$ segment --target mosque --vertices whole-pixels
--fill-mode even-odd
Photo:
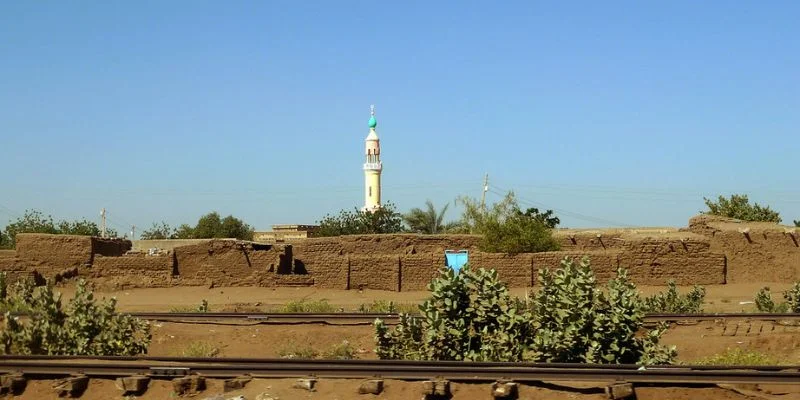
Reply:
[[[382,163],[380,155],[380,140],[377,133],[377,120],[375,116],[375,108],[373,104],[370,108],[370,117],[368,123],[369,131],[365,141],[365,160],[363,167],[365,182],[365,201],[361,211],[373,211],[381,207],[381,183]],[[314,225],[286,224],[272,225],[272,231],[260,232],[254,232],[254,241],[273,243],[314,237],[318,226]]]

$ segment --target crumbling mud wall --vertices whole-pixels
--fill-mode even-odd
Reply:
[[[480,237],[472,235],[358,235],[329,238],[313,238],[286,244],[271,245],[228,239],[219,239],[163,244],[173,250],[150,255],[140,251],[131,251],[130,241],[63,235],[19,234],[17,251],[0,251],[0,270],[7,271],[12,277],[33,276],[59,280],[78,276],[93,279],[108,287],[160,287],[181,285],[228,286],[308,286],[339,289],[364,289],[402,291],[425,290],[430,281],[445,264],[444,250],[469,250],[471,266],[496,269],[501,280],[513,287],[528,287],[536,284],[539,269],[558,267],[564,256],[578,260],[589,257],[598,280],[602,282],[612,278],[620,267],[626,268],[632,281],[641,285],[662,285],[673,279],[680,285],[749,282],[784,282],[800,280],[800,249],[797,229],[774,224],[752,223],[704,216],[692,217],[687,228],[679,229],[668,228],[589,230],[556,230],[555,235],[562,247],[561,251],[526,254],[482,253],[477,248]]]
[[[706,215],[701,215],[691,218],[687,230],[709,238],[711,252],[725,254],[727,265],[727,282],[733,283],[756,282],[791,282],[800,280],[800,229],[773,223],[751,222]]]
[[[173,285],[174,269],[174,253],[169,253],[154,255],[148,255],[144,253],[134,253],[117,257],[95,256],[91,270],[90,278],[101,287],[115,289],[122,289],[140,287],[169,287]]]
[[[175,259],[175,273],[178,277],[179,284],[192,285],[225,286],[269,286],[274,284],[274,279],[269,279],[270,275],[281,273],[290,274],[292,269],[291,250],[291,245],[265,245],[242,241],[232,240],[214,240],[194,245],[176,247],[174,251]]]

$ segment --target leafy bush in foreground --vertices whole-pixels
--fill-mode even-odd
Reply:
[[[800,282],[795,282],[791,288],[783,292],[783,297],[786,302],[775,303],[772,299],[769,287],[764,287],[760,289],[755,298],[755,304],[758,310],[762,312],[777,313],[800,313]]]
[[[679,314],[696,313],[700,313],[703,311],[702,306],[704,302],[706,292],[704,287],[695,285],[691,291],[682,296],[678,291],[674,280],[668,281],[668,288],[666,292],[658,293],[644,299],[644,308],[647,313],[675,313]]]
[[[0,332],[0,345],[4,354],[65,355],[134,355],[146,353],[151,339],[150,325],[145,321],[130,316],[116,313],[116,300],[114,299],[97,304],[91,291],[87,290],[84,280],[79,282],[75,294],[66,307],[62,307],[61,294],[54,292],[52,286],[45,286],[34,289],[32,283],[23,281],[17,284],[11,296],[6,301],[27,305],[29,315],[24,321],[8,312],[4,314],[3,328]]]
[[[565,258],[557,271],[540,270],[541,290],[535,295],[530,306],[512,298],[493,270],[463,268],[459,273],[446,269],[428,285],[431,295],[420,307],[422,314],[420,318],[402,315],[399,323],[392,331],[380,320],[375,321],[377,355],[383,359],[569,362],[666,364],[672,362],[676,355],[674,348],[661,347],[658,342],[665,329],[665,325],[641,335],[644,313],[638,293],[623,269],[619,270],[617,277],[609,282],[606,294],[598,287],[587,258],[579,264]]]

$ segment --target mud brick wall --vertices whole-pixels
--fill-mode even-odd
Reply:
[[[314,277],[314,287],[337,289],[349,289],[349,262],[347,256],[341,255],[341,247],[338,242],[329,240],[317,241],[308,245],[293,244],[294,270],[300,273],[304,272]]]
[[[405,254],[428,253],[442,253],[446,250],[476,249],[481,236],[471,235],[431,235],[409,234],[385,234],[381,235],[350,235],[338,237],[318,238],[310,238],[292,243],[307,254],[316,253],[363,254]]]
[[[402,256],[400,260],[401,268],[401,291],[416,291],[427,290],[427,285],[433,278],[437,276],[440,269],[445,267],[445,258],[443,253],[427,253],[423,254],[414,254]]]
[[[23,234],[16,235],[16,253],[18,258],[27,264],[36,269],[45,276],[51,275],[68,268],[89,265],[92,261],[92,238],[88,236],[58,235],[44,234]]]
[[[587,250],[583,251],[577,250],[572,251],[545,252],[532,254],[532,273],[534,277],[534,282],[538,282],[538,278],[539,270],[560,268],[561,262],[565,257],[571,258],[575,262],[580,262],[584,257],[588,257],[591,263],[592,269],[596,277],[599,282],[605,282],[616,276],[616,272],[618,265],[618,251],[614,250],[607,250],[593,251]]]
[[[174,257],[172,253],[155,256],[151,256],[141,253],[136,253],[118,257],[95,256],[90,277],[102,286],[114,288],[153,287],[171,287],[174,269]]]
[[[132,243],[128,240],[115,239],[92,237],[92,254],[106,256],[122,256],[132,248]]]
[[[670,280],[674,280],[679,285],[702,284],[722,284],[726,283],[725,270],[725,256],[720,253],[714,253],[710,251],[711,245],[707,238],[693,236],[679,239],[647,238],[631,242],[627,242],[623,250],[619,255],[619,266],[627,269],[630,277],[636,284],[657,285],[664,285]]]
[[[600,231],[576,232],[560,232],[556,231],[554,235],[561,247],[561,250],[600,250],[619,249],[624,247],[623,232],[617,231],[604,232]]]
[[[790,282],[800,280],[800,229],[771,223],[742,221],[707,215],[699,215],[690,219],[687,230],[696,233],[706,235],[710,244],[710,252],[725,254],[727,265],[726,277],[728,283],[763,282]]]
[[[400,291],[401,287],[400,268],[400,257],[396,255],[364,255],[362,256],[349,256],[349,268],[350,278],[349,287],[352,289],[366,289],[396,291]]]
[[[248,242],[229,240],[213,240],[208,242],[195,245],[176,247],[174,251],[175,257],[175,268],[180,278],[180,284],[193,285],[238,286],[257,286],[269,284],[270,280],[265,278],[270,274],[275,274],[280,265],[282,255],[285,251],[285,245],[254,245]]]
[[[758,282],[791,282],[800,280],[800,248],[797,243],[800,239],[800,233],[791,234],[784,231],[751,229],[750,233],[746,236],[738,231],[725,231],[716,233],[711,240],[713,250],[727,255],[727,270],[728,282],[733,283]]]
[[[493,269],[497,271],[499,279],[511,287],[531,287],[534,283],[534,279],[532,271],[532,266],[533,254],[529,253],[524,253],[512,255],[501,253],[491,253],[475,252],[469,254],[469,263],[472,268],[476,268]]]

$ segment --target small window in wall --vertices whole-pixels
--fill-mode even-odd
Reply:
[[[368,191],[369,195],[369,197],[372,197],[372,187],[370,186]]]

